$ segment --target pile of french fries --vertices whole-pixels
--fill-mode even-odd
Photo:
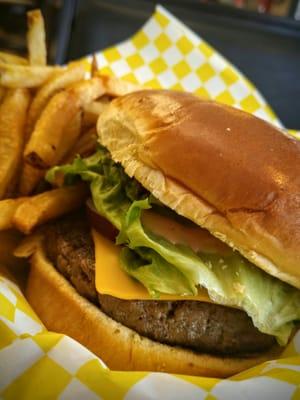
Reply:
[[[97,119],[113,98],[139,89],[139,87],[112,77],[102,76],[97,70],[95,57],[88,71],[86,61],[73,62],[63,67],[47,65],[47,57],[44,22],[41,12],[37,9],[27,13],[28,27],[27,39],[28,59],[5,52],[0,52],[0,231],[16,229],[26,234],[31,233],[37,226],[80,207],[85,201],[88,195],[87,187],[83,184],[66,187],[54,188],[43,191],[45,187],[44,177],[48,169],[52,166],[71,162],[77,155],[86,156],[93,153],[97,144],[96,125]]]

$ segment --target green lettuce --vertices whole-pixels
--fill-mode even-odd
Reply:
[[[197,253],[185,246],[172,244],[165,239],[154,234],[142,225],[141,218],[143,210],[151,208],[153,203],[159,207],[159,202],[153,200],[137,181],[127,176],[121,166],[112,161],[106,149],[100,146],[97,152],[92,156],[86,159],[76,158],[72,164],[52,168],[47,175],[47,180],[53,183],[57,174],[63,174],[65,184],[71,184],[78,179],[89,182],[95,207],[99,213],[110,221],[120,232],[116,242],[124,246],[121,255],[121,263],[125,271],[144,285],[153,297],[158,297],[162,293],[183,295],[196,295],[199,286],[206,288],[211,299],[217,303],[229,306],[243,308],[252,319],[255,326],[262,332],[276,336],[279,343],[286,344],[296,321],[300,319],[300,291],[272,277],[250,263],[238,253],[233,251],[225,257],[217,254]]]
[[[205,253],[197,254],[185,246],[174,245],[165,239],[154,234],[146,229],[141,222],[142,211],[150,207],[149,199],[133,202],[124,219],[121,230],[116,243],[128,245],[122,250],[121,259],[127,273],[137,279],[153,294],[157,296],[159,293],[196,294],[198,285],[206,288],[211,299],[217,303],[243,309],[252,319],[255,326],[262,332],[276,336],[280,344],[286,344],[296,321],[300,319],[300,291],[274,278],[252,264],[235,251],[226,256]],[[164,292],[160,290],[159,286],[153,287],[155,275],[157,275],[157,280],[162,279],[166,280],[164,286],[168,285]],[[176,267],[181,273],[180,279],[172,280],[173,272],[169,266]],[[160,257],[145,257],[145,249],[154,251]],[[181,289],[187,280],[192,292],[185,292]],[[136,252],[139,256],[139,260],[137,260]],[[168,279],[164,278],[168,274]],[[164,273],[159,272],[163,269]]]
[[[121,252],[121,262],[125,271],[134,278],[141,282],[147,289],[153,298],[159,298],[160,294],[170,294],[191,295],[196,294],[191,285],[189,279],[187,279],[177,267],[167,262],[166,260],[153,250],[146,248],[137,248],[135,252],[126,247],[124,247]]]
[[[107,150],[103,146],[98,146],[96,153],[88,158],[83,159],[78,156],[72,163],[67,165],[54,167],[47,172],[46,180],[52,183],[55,182],[56,176],[63,174],[65,185],[74,184],[80,178],[85,181],[90,183],[90,188],[94,205],[100,215],[106,218],[120,231],[123,216],[125,215],[131,204],[135,200],[145,196],[147,193],[143,187],[134,179],[128,177],[121,166],[112,161]]]

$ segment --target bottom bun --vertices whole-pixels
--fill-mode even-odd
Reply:
[[[85,346],[103,360],[109,368],[116,370],[147,371],[160,371],[172,373],[218,377],[228,377],[267,360],[274,358],[278,355],[278,347],[261,354],[246,358],[220,357],[212,355],[202,354],[178,347],[173,347],[153,341],[140,335],[110,318],[94,305],[78,294],[71,284],[61,275],[47,259],[43,250],[40,246],[31,257],[31,268],[27,288],[27,298],[47,328],[70,336]]]

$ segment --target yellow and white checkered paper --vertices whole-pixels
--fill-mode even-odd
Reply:
[[[97,357],[71,338],[60,334],[48,332],[31,309],[17,286],[4,276],[0,277],[0,399],[8,399],[108,399],[119,400],[158,399],[169,400],[265,399],[276,400],[289,399],[293,400],[300,399],[300,331],[295,337],[278,360],[267,362],[226,380],[219,379],[144,372],[122,372],[110,371]],[[281,127],[281,124],[258,91],[242,74],[203,40],[197,36],[161,7],[157,7],[153,15],[139,32],[130,39],[122,43],[97,54],[98,64],[103,73],[117,76],[127,80],[155,88],[167,88],[194,92],[201,96],[214,99],[244,109]],[[292,132],[300,138],[299,132]]]

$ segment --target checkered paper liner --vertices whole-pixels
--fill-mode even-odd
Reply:
[[[19,288],[3,275],[0,279],[0,399],[7,399],[117,399],[135,400],[140,399],[205,400],[229,399],[300,399],[300,330],[295,336],[282,355],[280,359],[265,363],[225,380],[219,379],[144,372],[122,372],[110,371],[101,360],[77,342],[64,335],[47,331],[24,298]],[[251,83],[233,66],[202,39],[197,36],[159,5],[152,16],[140,31],[127,41],[98,53],[97,58],[98,64],[103,73],[113,75],[150,87],[191,91],[203,97],[210,98],[241,108],[275,124],[282,125],[264,99]],[[291,133],[300,138],[299,132],[292,131]]]

